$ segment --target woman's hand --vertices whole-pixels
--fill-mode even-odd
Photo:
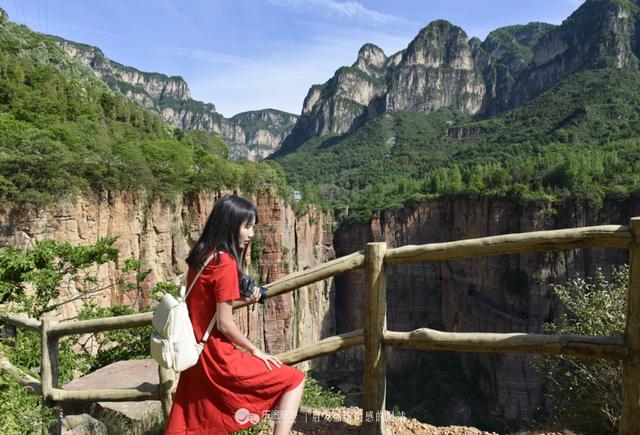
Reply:
[[[272,370],[270,363],[274,365],[275,367],[279,367],[282,365],[281,361],[274,356],[265,353],[259,349],[255,349],[252,353],[252,355],[260,359],[265,363],[269,370]]]
[[[261,295],[259,287],[255,286],[254,285],[252,296],[248,298],[243,297],[242,295],[241,298],[242,300],[250,303],[255,303],[260,299]]]

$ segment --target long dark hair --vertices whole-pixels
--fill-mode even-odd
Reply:
[[[210,214],[200,237],[190,252],[186,260],[187,264],[192,268],[197,269],[201,267],[208,255],[214,251],[225,251],[236,259],[239,275],[242,274],[244,256],[246,249],[238,254],[237,241],[241,225],[246,221],[258,224],[257,210],[254,204],[247,200],[236,195],[226,195],[215,201]]]

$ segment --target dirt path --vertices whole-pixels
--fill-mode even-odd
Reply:
[[[362,410],[358,407],[347,407],[324,409],[315,409],[303,407],[297,416],[291,434],[296,435],[360,435],[359,431],[362,420]],[[416,419],[412,419],[386,411],[386,421],[391,434],[396,435],[410,434],[419,435],[499,435],[493,432],[485,432],[474,428],[457,426],[437,427],[420,422]],[[267,431],[260,434],[266,435]]]

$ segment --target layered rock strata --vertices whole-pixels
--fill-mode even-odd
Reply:
[[[153,305],[148,291],[159,282],[181,283],[186,269],[185,259],[189,250],[200,234],[217,193],[186,194],[167,199],[149,199],[144,195],[116,192],[104,192],[96,196],[80,198],[74,201],[62,200],[48,209],[39,211],[17,209],[0,211],[0,246],[29,247],[38,240],[51,239],[68,242],[74,245],[92,244],[102,237],[117,236],[118,260],[90,271],[101,283],[109,285],[108,289],[93,295],[89,300],[101,306],[116,304],[133,304],[137,297],[144,306]],[[321,212],[310,209],[297,218],[290,205],[269,194],[260,194],[255,199],[259,209],[260,221],[256,232],[262,241],[262,254],[255,265],[262,282],[266,284],[291,272],[314,266],[333,258],[331,223]],[[270,352],[277,353],[302,345],[316,342],[335,331],[331,279],[267,300],[264,306],[256,305],[235,312],[235,318],[252,340],[263,345]],[[143,269],[152,270],[143,283],[141,295],[123,291],[122,281],[131,278],[119,272],[127,258],[139,259]],[[77,300],[63,306],[51,315],[61,320],[75,318],[85,302]],[[83,290],[71,287],[63,290],[60,300],[66,300],[80,295]]]
[[[120,93],[140,105],[157,113],[172,126],[184,130],[199,129],[219,134],[229,145],[231,158],[238,159],[261,160],[277,150],[286,136],[290,133],[297,119],[296,115],[272,109],[240,113],[229,119],[217,112],[214,104],[206,103],[192,99],[187,84],[181,76],[169,76],[159,73],[144,72],[108,59],[99,48],[62,39],[56,38],[59,45],[71,56],[79,60],[92,71],[113,90]]]
[[[358,58],[352,66],[339,68],[332,78],[322,85],[313,85],[308,92],[301,117],[274,157],[279,157],[293,151],[308,139],[328,134],[342,134],[355,130],[367,121],[383,114],[405,111],[432,112],[442,107],[450,107],[471,115],[490,115],[515,108],[531,100],[577,71],[609,67],[638,69],[640,62],[638,1],[628,2],[613,0],[588,0],[559,26],[541,23],[503,27],[491,32],[484,41],[468,37],[461,28],[443,20],[434,21],[421,30],[405,49],[388,58],[380,48],[370,44],[364,45],[358,54]]]
[[[550,291],[550,282],[563,282],[577,275],[592,275],[599,266],[606,272],[613,265],[627,261],[626,251],[615,249],[586,249],[544,254],[527,254],[484,257],[467,260],[390,266],[386,267],[388,314],[388,330],[409,331],[422,327],[454,332],[541,332],[541,324],[552,319],[559,308]],[[594,209],[585,204],[567,203],[558,208],[557,214],[546,204],[532,204],[525,206],[498,200],[427,201],[413,209],[385,212],[368,224],[339,230],[335,238],[336,256],[343,256],[363,248],[370,241],[384,241],[390,247],[451,241],[511,233],[606,224],[628,224],[629,217],[640,214],[638,203],[608,204],[602,209]],[[543,383],[531,365],[533,357],[528,355],[460,353],[455,355],[460,358],[468,378],[482,393],[492,416],[515,425],[528,421],[542,404]],[[336,278],[337,334],[362,327],[363,315],[364,271],[355,271]],[[362,367],[362,352],[353,350],[334,356],[336,381],[350,378],[354,367]],[[418,364],[424,352],[394,349],[385,352],[390,370],[398,370]]]

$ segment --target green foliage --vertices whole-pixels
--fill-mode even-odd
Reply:
[[[259,262],[263,252],[262,242],[262,238],[260,233],[256,233],[251,241],[251,263],[253,270],[258,270]]]
[[[31,32],[27,28],[7,21],[0,24],[0,206],[27,205],[43,207],[62,196],[80,193],[87,189],[110,190],[146,191],[153,195],[187,191],[243,188],[248,185],[247,194],[263,189],[265,179],[279,186],[287,183],[273,164],[267,166],[251,163],[238,164],[227,160],[228,147],[217,134],[195,131],[177,134],[158,115],[141,108],[120,94],[114,92],[96,78],[92,71],[70,57],[49,37]],[[176,103],[165,100],[164,105]]]
[[[17,310],[21,312],[27,312],[31,317],[39,318],[42,314],[52,310],[62,303],[51,304],[59,297],[61,285],[79,284],[85,289],[96,284],[94,277],[87,273],[83,274],[84,270],[95,265],[100,265],[116,259],[118,251],[113,245],[116,239],[113,237],[100,239],[94,246],[72,246],[66,242],[62,243],[51,240],[38,241],[33,248],[22,249],[10,246],[0,250],[0,303],[14,303]],[[26,291],[28,286],[34,289],[34,295]]]
[[[622,370],[620,361],[578,359],[568,356],[543,357],[536,361],[536,368],[547,381],[548,388],[549,412],[548,424],[554,427],[567,428],[589,434],[615,433],[621,414]],[[565,310],[554,322],[545,325],[545,332],[562,335],[574,334],[610,336],[624,334],[626,298],[628,283],[629,267],[625,265],[613,270],[609,278],[599,269],[593,278],[575,278],[565,284],[552,286],[553,291],[560,301]]]
[[[8,339],[0,343],[0,351],[8,357],[10,362],[15,366],[25,370],[39,369],[41,361],[41,341],[39,333],[35,331],[29,331],[17,329],[15,339]],[[91,368],[92,358],[87,354],[73,352],[72,347],[78,337],[76,336],[70,336],[60,340],[59,345],[58,366],[60,383],[64,384],[71,381],[76,376],[89,372]]]
[[[331,388],[325,388],[319,385],[317,381],[311,377],[307,376],[305,380],[305,385],[302,399],[301,401],[304,405],[315,408],[335,408],[344,406],[344,402],[345,396],[341,393]]]
[[[405,112],[382,116],[369,122],[352,134],[341,136],[329,135],[307,141],[294,152],[277,158],[294,188],[301,191],[305,202],[314,202],[324,209],[334,210],[342,222],[366,222],[382,209],[409,206],[424,199],[466,197],[504,198],[523,203],[533,200],[556,201],[568,198],[585,200],[597,208],[607,199],[619,200],[640,195],[640,72],[626,70],[601,69],[574,74],[533,101],[514,110],[488,119],[475,120],[452,109],[444,108],[430,114]]]
[[[269,427],[269,423],[268,416],[263,419],[257,424],[241,431],[234,433],[237,435],[259,435],[268,431]]]
[[[69,301],[51,304],[59,295],[61,286],[73,283],[84,289],[81,298],[95,292],[110,288],[84,272],[87,267],[116,260],[118,251],[113,245],[115,238],[105,238],[90,246],[74,246],[49,240],[40,241],[33,248],[22,250],[11,246],[0,251],[0,287],[12,310],[23,310],[36,317]],[[59,342],[58,365],[60,383],[65,384],[78,376],[120,360],[148,358],[151,329],[150,325],[143,327],[110,331],[83,336],[83,343],[78,336],[62,337]],[[38,430],[47,411],[42,411],[39,397],[30,394],[14,380],[6,380],[4,375],[0,382],[0,396],[2,415],[0,419],[0,430],[4,433],[30,433]],[[41,367],[41,342],[39,332],[17,329],[16,338],[3,340],[0,344],[0,353],[4,354],[14,366],[25,371],[32,371]],[[131,273],[130,280],[122,283],[121,291],[137,294],[135,306],[139,306],[143,282],[150,273],[138,260],[129,259],[124,262],[122,273]],[[93,303],[87,303],[77,316],[79,320],[134,314],[139,311],[127,306],[117,305],[109,307],[99,307]],[[160,433],[158,418],[133,429],[131,433]],[[153,298],[166,291],[176,294],[178,289],[170,283],[160,283],[148,294]],[[24,431],[15,432],[14,428],[24,414],[31,422],[24,425]],[[25,296],[25,286],[33,287],[34,296]],[[71,348],[80,343],[80,351]],[[86,352],[90,347],[95,355]],[[29,407],[21,411],[21,407]]]
[[[151,325],[141,327],[124,329],[119,329],[91,335],[87,341],[94,340],[97,345],[97,351],[95,356],[90,358],[89,362],[90,366],[88,371],[92,371],[118,361],[149,358],[150,353],[149,346],[149,340],[152,330]],[[78,316],[79,320],[83,320],[125,315],[133,314],[137,312],[130,307],[122,305],[113,305],[109,307],[100,307],[91,303],[87,303]]]
[[[554,26],[550,24],[534,22],[525,25],[513,25],[500,28],[491,32],[483,43],[481,47],[492,56],[495,63],[508,65],[515,60],[519,61],[523,64],[530,62],[533,56],[534,49],[539,42]]]
[[[9,435],[26,434],[39,434],[43,433],[43,428],[47,427],[55,421],[52,410],[42,406],[42,398],[33,394],[20,384],[15,376],[4,372],[0,372],[0,433]]]
[[[227,159],[229,156],[229,147],[218,134],[200,130],[191,130],[183,133],[182,141],[191,146],[197,148],[201,148],[223,159]]]
[[[49,240],[38,241],[33,248],[23,250],[15,247],[8,247],[0,250],[0,287],[6,302],[10,302],[13,311],[24,311],[37,318],[63,304],[110,288],[84,271],[89,267],[117,260],[118,250],[113,245],[115,238],[105,238],[90,246],[74,246]],[[151,331],[151,326],[111,331],[92,335],[85,339],[97,346],[96,356],[72,353],[71,346],[79,338],[71,337],[61,340],[59,361],[61,382],[67,382],[73,378],[74,373],[84,373],[120,360],[147,358],[149,354],[148,341]],[[133,314],[139,311],[143,295],[141,286],[151,271],[143,268],[139,260],[126,259],[121,272],[131,274],[130,279],[121,283],[120,291],[135,294],[134,307],[115,305],[108,307],[99,307],[93,303],[87,303],[77,316],[80,320]],[[16,366],[28,369],[40,366],[40,341],[37,333],[18,330],[17,348],[4,345],[2,347]],[[82,290],[80,295],[68,301],[57,301],[62,286],[73,285]],[[158,283],[147,296],[157,299],[162,292],[177,294],[177,287],[169,283]],[[33,290],[34,295],[27,295],[26,289],[29,285]]]

